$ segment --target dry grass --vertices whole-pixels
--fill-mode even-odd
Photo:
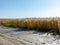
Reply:
[[[47,31],[54,30],[60,32],[60,18],[27,18],[29,19],[25,18],[27,19],[23,19],[17,20],[19,19],[15,20],[11,20],[5,19],[0,19],[0,24],[3,25],[11,27],[17,27],[29,29],[36,29],[40,31],[42,30],[43,31]]]

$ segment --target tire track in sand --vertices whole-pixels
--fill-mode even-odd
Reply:
[[[12,37],[8,36],[4,34],[0,33],[0,43],[1,41],[2,45],[32,45],[32,43],[25,41],[21,39],[19,39]],[[6,44],[4,44],[4,43],[5,43]]]

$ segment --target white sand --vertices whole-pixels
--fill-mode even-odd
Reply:
[[[14,28],[9,28],[1,26],[0,27],[0,45],[60,45],[60,39],[59,35],[53,36],[53,34],[52,36],[50,32],[47,36],[47,33],[38,32],[34,31],[22,31],[22,29]],[[21,31],[16,31],[19,30]]]

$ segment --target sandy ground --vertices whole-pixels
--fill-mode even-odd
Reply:
[[[16,28],[11,28],[0,26],[0,45],[60,45],[60,36],[58,35],[54,36],[50,34],[52,33],[49,33],[47,36],[47,33],[40,32],[32,31],[27,31],[22,29]]]

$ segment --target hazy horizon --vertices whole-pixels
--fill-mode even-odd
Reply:
[[[46,17],[57,17],[55,16],[60,17],[60,0],[0,0],[0,18],[33,18]]]

